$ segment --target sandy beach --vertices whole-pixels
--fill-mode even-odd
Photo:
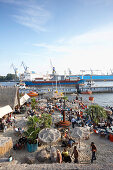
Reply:
[[[39,147],[38,147],[37,151],[32,153],[28,152],[26,148],[25,148],[21,150],[15,150],[11,149],[11,151],[5,155],[3,156],[6,157],[7,157],[12,154],[13,160],[12,162],[6,162],[0,163],[0,169],[9,169],[7,170],[14,169],[113,169],[113,142],[111,142],[107,139],[91,132],[89,140],[81,139],[80,145],[80,149],[78,145],[79,157],[79,163],[77,164],[73,163],[73,157],[72,159],[72,163],[64,163],[60,164],[56,163],[51,163],[50,159],[49,158],[49,152],[48,155],[48,159],[43,163],[39,162],[36,158],[37,152],[45,148],[46,150],[47,146],[48,145],[42,145]],[[5,137],[12,137],[13,143],[14,145],[19,138],[19,137],[16,136],[14,132],[13,127],[11,127],[7,129],[5,133],[1,132],[0,133],[0,137],[4,136]],[[92,163],[94,164],[91,164],[91,158],[90,143],[93,141],[96,145],[97,149],[97,153],[96,154],[97,160]],[[20,126],[25,128],[25,119],[22,118],[26,115],[21,114],[23,115],[16,115],[16,126]],[[34,161],[32,165],[26,164],[25,159],[27,157],[29,157],[34,160]],[[59,143],[52,145],[54,146],[61,151],[64,149],[61,146],[61,142],[57,142]],[[71,155],[73,148],[69,148],[68,150]],[[71,132],[73,130],[71,126],[70,127]]]

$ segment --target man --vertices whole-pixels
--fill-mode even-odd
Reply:
[[[72,124],[72,128],[74,128],[75,124],[75,120],[76,122],[75,118],[72,118],[71,122]]]
[[[91,146],[89,147],[91,147],[92,155],[91,163],[93,163],[93,160],[96,160],[95,152],[97,151],[96,147],[94,143],[95,142],[91,142]]]

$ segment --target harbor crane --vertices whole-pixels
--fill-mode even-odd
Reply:
[[[110,69],[112,76],[113,74],[113,69]]]
[[[17,77],[18,67],[17,69],[13,63],[12,63],[10,67],[13,68],[15,75],[15,81]]]
[[[29,67],[28,68],[22,60],[21,66],[23,66],[25,71],[27,71],[27,70]]]
[[[73,73],[72,72],[70,68],[68,68],[69,76]]]
[[[18,68],[17,69],[13,63],[12,63],[10,67],[12,67],[14,71],[15,75],[17,75],[17,74],[18,70],[17,72]]]
[[[52,63],[51,59],[50,58],[50,63],[52,70],[52,71],[53,76],[56,72],[55,68]]]
[[[83,73],[86,71],[90,71],[91,73],[91,77],[92,79],[93,72],[96,71],[102,71],[100,70],[95,70],[89,69],[91,70],[80,70],[82,73],[82,80],[83,78]]]

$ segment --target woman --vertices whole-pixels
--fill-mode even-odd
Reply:
[[[66,148],[65,147],[62,153],[62,160],[65,162],[69,162],[70,164],[71,160],[70,156]]]
[[[76,148],[76,147],[75,145],[71,156],[74,154],[74,163],[78,163],[78,152]]]
[[[60,150],[57,149],[57,159],[56,159],[58,163],[62,163],[62,156]]]

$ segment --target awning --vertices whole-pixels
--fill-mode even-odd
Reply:
[[[11,112],[13,112],[12,108],[8,105],[5,106],[0,108],[0,118],[1,118],[5,115]]]
[[[21,97],[20,102],[20,106],[21,106],[30,98],[26,93],[25,95]]]

